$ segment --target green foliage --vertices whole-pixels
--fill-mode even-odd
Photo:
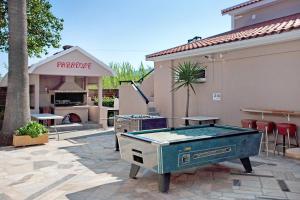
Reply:
[[[109,107],[114,107],[114,98],[106,97],[105,96],[102,100],[102,106]],[[96,97],[94,97],[93,100],[95,105],[98,105],[99,101],[100,100]]]
[[[119,81],[124,81],[131,80],[136,81],[140,79],[142,77],[149,71],[152,69],[149,67],[145,67],[142,62],[138,69],[136,69],[129,63],[127,62],[125,62],[121,64],[119,63],[111,63],[110,66],[116,73],[116,76],[114,77],[104,77],[103,80],[103,88],[106,89],[115,89],[119,87]]]
[[[56,17],[52,14],[51,9],[52,6],[49,2],[49,0],[27,0],[27,11],[28,33],[28,40],[27,38],[28,46],[28,50],[29,56],[35,56],[39,57],[43,53],[48,54],[47,49],[51,47],[57,48],[60,46],[59,43],[61,40],[60,32],[63,30],[63,20]],[[8,52],[8,15],[7,0],[0,0],[0,51],[4,52]]]
[[[114,107],[114,98],[104,97],[102,101],[102,106],[109,107]]]
[[[203,73],[204,72],[205,72],[206,67],[202,66],[199,64],[198,63],[184,62],[185,63],[180,63],[177,67],[172,69],[173,71],[173,77],[174,81],[173,90],[176,91],[181,88],[184,87],[191,87],[194,93],[196,93],[193,84],[195,84],[201,83],[199,80],[199,79]]]
[[[24,135],[28,135],[33,138],[35,138],[41,135],[48,133],[48,129],[43,125],[36,122],[33,121],[26,124],[26,125],[18,129],[17,128],[16,135],[20,136]]]

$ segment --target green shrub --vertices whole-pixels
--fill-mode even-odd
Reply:
[[[26,124],[26,125],[18,129],[17,128],[16,135],[20,136],[27,135],[33,138],[35,138],[41,135],[48,133],[48,129],[43,125],[36,122],[33,121]]]
[[[114,107],[114,98],[104,97],[102,101],[102,106],[109,107]]]
[[[94,105],[95,105],[99,106],[98,105],[99,100],[98,97],[93,97],[93,99],[92,99],[94,103]]]
[[[102,106],[109,107],[114,107],[114,98],[106,97],[105,96],[102,100]],[[94,105],[98,105],[99,99],[96,97],[93,98],[94,104]]]

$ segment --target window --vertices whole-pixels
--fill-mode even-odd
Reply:
[[[197,77],[199,82],[206,82],[206,70],[202,70],[201,73],[199,73]]]

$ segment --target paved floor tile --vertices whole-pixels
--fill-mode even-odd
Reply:
[[[46,145],[21,148],[4,147],[0,149],[0,200],[20,200],[29,199],[46,200],[50,199],[57,200],[85,200],[108,199],[125,200],[140,199],[147,200],[158,199],[167,200],[186,199],[191,200],[206,199],[215,200],[219,199],[228,200],[259,199],[300,199],[300,161],[285,158],[271,155],[251,158],[253,162],[254,175],[242,174],[243,168],[239,161],[226,162],[183,171],[172,174],[169,194],[158,193],[157,175],[149,170],[141,169],[136,179],[129,179],[128,174],[131,166],[120,158],[120,153],[114,151],[114,135],[107,133],[97,133],[93,130],[94,135],[58,141],[52,140]],[[278,179],[284,181],[291,192],[284,192],[278,183]],[[88,131],[83,134],[88,135]]]

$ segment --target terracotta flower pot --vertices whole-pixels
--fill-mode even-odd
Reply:
[[[21,136],[14,135],[13,138],[13,146],[18,147],[22,146],[26,146],[42,144],[48,143],[48,134],[44,134],[35,138],[33,138],[27,135]]]

